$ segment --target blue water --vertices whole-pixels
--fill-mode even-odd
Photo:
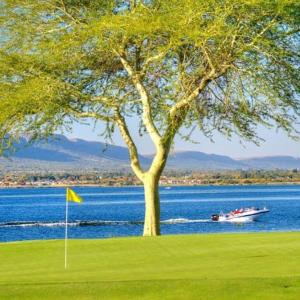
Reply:
[[[206,186],[161,188],[161,229],[163,234],[176,234],[226,232],[271,231],[289,231],[300,230],[300,186],[294,185],[270,186]],[[144,204],[142,187],[78,187],[73,189],[84,198],[83,204],[69,203],[69,238],[95,238],[142,235],[143,226]],[[10,188],[8,189],[0,189],[0,241],[8,241],[42,239],[59,239],[64,238],[65,196],[65,188]],[[240,224],[210,222],[210,215],[222,211],[226,212],[239,207],[268,207],[272,212],[261,217],[259,221]]]

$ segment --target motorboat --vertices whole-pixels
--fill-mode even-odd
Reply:
[[[246,208],[236,209],[228,213],[224,213],[222,212],[219,214],[215,214],[211,216],[212,221],[227,222],[250,222],[256,220],[261,216],[269,212],[270,210],[265,207],[261,209],[259,208],[252,207],[250,208]]]

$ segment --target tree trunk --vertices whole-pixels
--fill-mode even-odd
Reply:
[[[159,187],[158,183],[159,181],[159,177],[148,173],[143,182],[144,183],[145,205],[145,212],[144,229],[143,236],[155,236],[160,235],[160,210],[159,191]]]

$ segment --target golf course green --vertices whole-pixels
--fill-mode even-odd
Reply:
[[[209,299],[260,299],[281,300],[300,299],[300,232],[289,232],[285,233],[210,234],[165,236],[150,238],[135,237],[131,238],[116,238],[96,240],[68,240],[68,270],[64,269],[64,240],[30,241],[6,243],[0,243],[0,300],[36,299],[41,300],[78,299],[82,300],[97,299],[131,299],[168,300]]]

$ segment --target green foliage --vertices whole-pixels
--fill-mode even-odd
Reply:
[[[88,117],[107,122],[107,135],[111,134],[116,123],[116,109],[125,119],[136,114],[141,120],[141,132],[146,124],[140,113],[146,109],[134,80],[138,80],[147,93],[151,119],[161,136],[168,136],[172,128],[176,131],[183,125],[191,129],[196,122],[205,135],[216,129],[230,137],[234,132],[247,139],[257,141],[256,125],[278,126],[292,135],[295,123],[300,113],[299,90],[300,6],[297,0],[221,0],[118,1],[34,0],[2,0],[0,19],[1,28],[0,51],[0,134],[3,148],[8,141],[4,137],[16,138],[25,133],[35,139],[50,135],[57,130],[71,127],[73,121]],[[121,57],[131,66],[134,74],[128,74]]]

